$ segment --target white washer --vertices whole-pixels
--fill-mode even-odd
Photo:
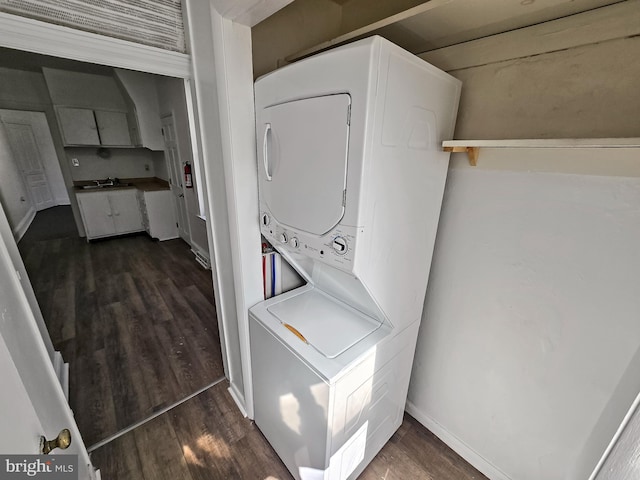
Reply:
[[[460,91],[460,82],[380,37],[372,37],[304,60],[262,77],[255,83],[258,145],[261,231],[307,281],[308,285],[250,308],[250,329],[255,421],[295,478],[347,479],[356,477],[401,424],[410,372],[428,277],[449,158],[441,149],[441,141],[452,138]]]

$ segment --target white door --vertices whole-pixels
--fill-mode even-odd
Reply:
[[[338,94],[304,99],[270,107],[259,112],[257,127],[260,145],[258,149],[259,183],[261,197],[269,207],[271,213],[279,222],[313,234],[320,235],[327,233],[340,221],[344,213],[349,129],[349,116],[351,100],[349,94]]]
[[[174,197],[174,202],[176,210],[176,221],[178,230],[180,237],[188,243],[190,243],[190,236],[187,213],[184,182],[184,163],[180,157],[173,119],[173,115],[167,115],[162,117],[162,128],[165,145],[165,154],[169,173],[171,190]]]
[[[23,177],[24,182],[30,194],[33,204],[37,211],[52,207],[56,205],[45,171],[43,167],[41,157],[31,125],[4,121],[5,126],[12,152]]]
[[[37,454],[39,449],[39,439],[42,434],[50,440],[56,437],[63,428],[70,429],[72,441],[67,450],[54,450],[51,454],[78,454],[79,479],[94,479],[95,475],[86,449],[61,386],[56,376],[21,282],[28,282],[28,279],[19,277],[9,254],[9,247],[14,248],[15,244],[9,245],[5,242],[13,242],[5,212],[0,208],[0,302],[2,317],[0,324],[0,409],[2,413],[0,424],[0,451],[4,454]]]

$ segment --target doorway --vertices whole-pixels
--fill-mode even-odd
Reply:
[[[18,239],[23,235],[36,212],[59,205],[69,205],[70,201],[56,153],[53,140],[45,114],[39,111],[27,111],[0,109],[0,118],[6,137],[13,161],[7,156],[2,163],[4,183],[13,185],[10,189],[24,191],[18,196],[5,192],[3,196],[3,203],[13,227],[14,236]]]
[[[224,374],[217,326],[211,273],[196,262],[192,249],[207,253],[208,241],[205,220],[195,218],[201,212],[191,210],[184,201],[181,239],[158,242],[143,234],[111,238],[90,243],[78,236],[70,206],[54,206],[38,213],[19,246],[54,346],[70,364],[70,402],[87,445],[97,444],[156,414],[222,378]],[[98,148],[64,146],[54,116],[51,132],[63,154],[56,156],[56,164],[67,170],[63,188],[74,196],[73,182],[112,177],[153,175],[164,181],[169,179],[165,151],[134,147],[111,149],[109,158],[99,158]],[[178,135],[190,129],[177,124],[187,118],[183,80],[157,76],[153,81],[165,97],[159,101],[158,111],[170,109],[176,133],[174,146],[182,157],[194,161],[190,154],[190,140]],[[109,75],[109,68],[24,53],[18,76],[40,79],[38,71],[42,66],[98,75]],[[0,49],[1,73],[6,77],[15,66],[3,56]],[[32,155],[22,141],[18,150],[24,158]],[[0,181],[0,192],[11,190],[4,176]],[[46,225],[69,226],[55,232]],[[21,107],[17,93],[10,106]],[[28,136],[24,130],[16,129],[18,139]],[[195,229],[189,229],[190,217],[194,217]],[[131,174],[109,173],[118,168]],[[50,104],[44,107],[52,112],[55,108]]]

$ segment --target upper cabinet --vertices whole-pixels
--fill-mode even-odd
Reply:
[[[154,76],[139,73],[119,70],[107,70],[107,74],[98,74],[55,69],[43,67],[43,71],[49,92],[57,114],[61,132],[65,146],[143,147],[152,150],[164,150],[155,80]]]
[[[133,144],[127,118],[127,112],[118,111],[94,110],[85,108],[65,107],[56,107],[61,132],[66,146],[92,146],[131,147]]]

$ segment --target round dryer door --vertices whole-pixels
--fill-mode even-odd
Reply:
[[[263,143],[258,149],[260,189],[261,200],[267,205],[272,217],[280,223],[295,229],[318,235],[325,234],[337,225],[344,214],[344,207],[349,129],[349,115],[351,100],[349,94],[337,94],[297,100],[273,106],[258,112],[257,127],[258,139]]]

